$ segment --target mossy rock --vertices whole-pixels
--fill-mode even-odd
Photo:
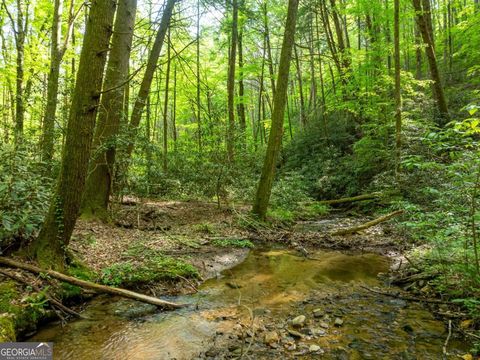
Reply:
[[[5,313],[1,314],[0,315],[0,343],[9,342],[15,342],[16,340],[15,322],[13,314]]]
[[[0,324],[1,334],[0,338],[10,339],[15,338],[15,334],[19,334],[34,330],[39,321],[45,318],[46,314],[46,303],[44,294],[32,292],[26,296],[20,289],[19,285],[15,281],[8,280],[0,283]]]
[[[124,262],[115,264],[102,270],[102,282],[107,285],[133,287],[131,286],[153,283],[164,280],[175,280],[182,277],[191,278],[196,278],[199,276],[198,271],[194,266],[181,260],[166,256],[155,256],[142,263]]]

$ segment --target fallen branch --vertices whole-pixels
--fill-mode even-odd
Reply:
[[[329,233],[329,235],[337,236],[338,235],[346,235],[358,232],[367,229],[383,222],[385,222],[391,219],[404,213],[403,209],[389,214],[383,216],[376,219],[363,224],[348,228],[337,230]]]
[[[400,278],[397,278],[392,280],[392,284],[397,285],[401,285],[421,280],[429,280],[434,278],[439,275],[436,273],[417,273],[412,275],[411,275]]]
[[[319,201],[318,203],[328,205],[336,205],[346,203],[362,201],[368,200],[372,200],[380,198],[382,194],[377,192],[377,193],[366,194],[352,197],[342,198],[338,199],[328,200]]]
[[[176,309],[185,306],[185,305],[173,303],[124,289],[106,286],[82,280],[51,270],[42,269],[33,265],[23,263],[4,257],[0,257],[0,264],[9,267],[18,268],[37,274],[46,274],[54,278],[80,287],[94,290],[98,292],[105,293],[112,295],[115,295],[147,303],[168,309]]]
[[[448,354],[447,351],[447,347],[452,334],[452,320],[449,320],[448,327],[448,335],[445,341],[443,348],[443,354],[445,359],[447,359]]]
[[[62,304],[59,300],[56,299],[48,293],[44,292],[45,297],[49,301],[52,306],[57,307],[61,311],[69,315],[80,318],[85,318],[80,314]],[[0,274],[1,274],[27,286],[29,286],[35,291],[39,293],[43,291],[40,288],[30,282],[27,281],[21,277],[10,273],[0,268]]]
[[[405,296],[398,294],[387,292],[380,291],[372,289],[368,287],[364,286],[361,285],[360,287],[373,293],[390,297],[396,298],[407,301],[420,302],[439,304],[451,304],[451,302],[447,301],[440,300],[434,299],[428,299],[416,297]]]

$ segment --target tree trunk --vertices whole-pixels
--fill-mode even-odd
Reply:
[[[170,73],[171,65],[171,50],[170,39],[171,29],[169,26],[168,35],[168,42],[167,47],[168,45],[167,58],[167,65],[165,83],[165,89],[163,119],[163,172],[166,173],[168,169],[168,116],[169,94]]]
[[[437,106],[439,113],[439,124],[443,125],[449,121],[450,117],[439,70],[436,58],[433,42],[430,35],[429,26],[429,22],[426,18],[427,14],[422,7],[420,0],[413,0],[414,8],[416,12],[416,20],[424,43],[426,47],[425,49],[427,58],[428,59],[431,76],[433,83],[434,95],[436,99]]]
[[[238,41],[238,45],[239,63],[238,61],[239,69],[239,76],[240,74],[239,83],[239,97],[238,112],[239,122],[242,140],[242,144],[245,149],[246,145],[246,120],[245,97],[245,92],[243,68],[244,64],[243,53],[243,26],[239,33]]]
[[[302,126],[305,127],[307,122],[306,117],[306,111],[304,95],[303,86],[302,72],[301,65],[297,49],[297,46],[294,45],[294,54],[296,63],[297,79],[299,88],[300,104],[300,118]]]
[[[271,48],[271,44],[269,27],[268,16],[268,12],[267,1],[265,1],[263,6],[264,16],[264,24],[265,38],[265,42],[268,59],[268,65],[270,77],[272,93],[273,97],[275,94],[276,88],[274,74],[273,58]]]
[[[21,0],[16,0],[16,25],[13,21],[13,18],[11,18],[15,41],[17,55],[16,60],[16,82],[15,115],[15,126],[14,135],[15,145],[18,146],[22,144],[23,140],[25,109],[24,86],[24,73],[25,47],[26,35],[28,24],[28,3],[25,10]],[[7,10],[6,4],[4,2],[5,9]]]
[[[169,26],[173,11],[174,6],[178,0],[168,0],[165,6],[159,28],[151,51],[147,62],[147,66],[138,93],[132,112],[130,123],[129,125],[133,133],[131,137],[135,136],[138,126],[139,126],[146,102],[150,90],[154,75],[167,31]],[[127,163],[130,158],[134,148],[134,141],[131,141],[128,145],[125,156]],[[127,172],[127,167],[125,167],[123,171]]]
[[[202,150],[202,128],[201,105],[201,85],[200,62],[200,0],[197,0],[197,18],[196,29],[197,33],[196,50],[196,70],[197,84],[196,82],[197,112],[196,114],[198,130],[197,128],[198,135],[197,133],[198,141],[198,149],[201,154]]]
[[[96,217],[105,221],[108,217],[108,206],[112,187],[116,150],[116,143],[121,123],[125,123],[126,115],[124,111],[125,89],[128,85],[128,77],[130,54],[132,43],[137,5],[137,0],[120,0],[112,38],[111,51],[108,62],[104,87],[105,92],[102,98],[93,144],[94,153],[90,162],[89,171],[81,211],[82,215]]]
[[[253,208],[253,212],[262,219],[265,218],[270,198],[273,181],[275,173],[275,169],[282,142],[286,100],[289,80],[289,75],[290,65],[293,49],[299,0],[289,0],[287,17],[278,73],[276,93],[275,92],[272,119],[272,124],[268,142],[267,151],[262,172],[261,178],[259,183]]]
[[[66,34],[62,45],[60,44],[62,32],[61,27],[62,6],[63,0],[55,0],[51,35],[50,58],[50,66],[47,83],[47,94],[46,98],[47,103],[43,120],[41,145],[42,161],[49,162],[52,160],[54,152],[54,137],[55,124],[58,96],[60,69],[62,60],[67,49],[68,41],[73,30],[74,18],[74,0],[71,0],[69,8],[69,19]],[[47,170],[51,167],[48,164]]]
[[[400,26],[399,28],[400,9],[399,0],[394,0],[394,46],[395,80],[395,110],[396,138],[395,161],[395,172],[397,181],[398,183],[398,176],[400,172],[401,152],[401,148],[402,144],[401,140],[402,120],[402,109],[401,86],[400,57]]]
[[[63,268],[66,252],[76,221],[80,207],[90,158],[95,121],[102,87],[103,76],[116,6],[116,0],[97,0],[92,1],[88,19],[73,98],[68,123],[60,173],[55,192],[46,218],[39,235],[31,244],[29,248],[30,253],[43,267]]]
[[[227,153],[229,162],[234,162],[235,133],[235,72],[238,35],[238,0],[232,0],[232,18],[231,39],[229,59],[228,70],[227,92],[228,96],[228,116],[227,139]]]
[[[417,80],[421,80],[423,76],[422,73],[422,47],[423,47],[419,28],[417,24],[415,26],[415,43],[416,63],[416,76],[415,76]]]

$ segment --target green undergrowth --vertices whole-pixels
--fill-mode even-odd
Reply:
[[[48,316],[47,307],[47,301],[44,292],[36,293],[27,288],[30,291],[26,294],[23,294],[18,285],[13,281],[8,280],[0,284],[0,342],[12,341],[16,341],[16,335],[34,330],[37,323]]]
[[[230,247],[237,248],[254,248],[254,244],[249,240],[243,239],[230,239],[227,238],[223,239],[216,239],[211,242],[215,246],[226,248]]]
[[[67,270],[67,274],[78,279],[92,282],[96,282],[98,279],[98,275],[91,269],[74,257],[71,261]],[[77,299],[81,299],[83,295],[82,288],[78,286],[64,282],[61,282],[60,288],[58,292],[61,299],[67,301],[74,301]]]
[[[174,280],[180,277],[189,278],[195,278],[199,276],[198,271],[195,267],[182,260],[167,256],[161,255],[155,255],[155,256],[147,258],[142,262],[137,262],[132,260],[128,260],[124,262],[120,262],[103,269],[101,275],[101,280],[105,285],[130,287],[140,285],[152,283],[165,280]]]

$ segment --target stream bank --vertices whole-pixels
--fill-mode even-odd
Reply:
[[[307,260],[294,252],[282,249],[255,249],[241,264],[202,284],[195,295],[174,297],[168,299],[190,304],[187,308],[172,312],[158,313],[155,308],[127,300],[103,297],[96,298],[83,313],[88,319],[74,321],[66,325],[53,324],[44,328],[29,341],[53,341],[58,359],[81,358],[176,359],[233,359],[248,355],[256,359],[313,359],[321,356],[326,359],[440,359],[444,355],[443,348],[447,334],[443,322],[436,320],[426,307],[399,299],[382,297],[368,292],[362,286],[389,289],[377,275],[388,272],[390,265],[389,258],[371,253],[348,255],[340,252],[314,251]],[[454,359],[467,353],[470,346],[454,335],[449,342],[445,358]]]
[[[131,331],[145,333],[139,329],[145,322],[161,328],[165,335],[177,330],[178,338],[190,343],[197,333],[206,334],[200,338],[215,345],[205,351],[194,353],[205,358],[226,358],[252,351],[257,357],[280,356],[289,357],[318,355],[323,352],[337,358],[352,356],[368,356],[369,339],[344,330],[359,327],[372,338],[377,334],[390,334],[385,341],[392,343],[397,335],[402,345],[379,347],[374,354],[401,349],[406,355],[430,341],[437,352],[446,336],[446,324],[436,321],[429,309],[400,300],[370,293],[358,285],[384,286],[384,282],[377,279],[378,272],[388,273],[388,259],[395,258],[395,270],[404,263],[399,251],[405,247],[405,240],[397,235],[388,224],[379,225],[352,236],[332,237],[326,234],[333,228],[350,227],[364,219],[340,215],[299,222],[293,227],[266,228],[254,229],[245,225],[244,216],[248,209],[240,207],[232,211],[218,208],[213,204],[197,202],[165,202],[143,201],[125,204],[116,210],[115,223],[105,224],[82,220],[78,223],[70,248],[81,266],[76,266],[74,275],[114,285],[126,286],[151,295],[193,304],[186,312],[159,313],[153,308],[141,306],[137,303],[97,296],[90,304],[84,301],[92,296],[75,287],[67,289],[73,300],[67,303],[87,315],[92,312],[92,319],[86,322],[82,320],[65,323],[71,334],[59,340],[53,329],[62,324],[45,326],[33,339],[53,339],[60,344],[71,337],[78,338],[75,328],[103,331],[103,345],[90,340],[84,340],[104,350],[109,333],[104,326],[112,314],[112,329],[121,329],[112,333],[113,338],[123,339]],[[245,293],[256,293],[235,277],[226,282],[232,274],[252,273],[259,264],[269,269],[266,279],[247,280],[258,284],[274,277],[279,284],[281,278],[289,279],[292,268],[298,269],[301,292],[297,282],[284,284],[274,291],[276,296],[286,301],[280,312],[270,306],[254,307],[242,301],[238,307],[238,295],[245,300]],[[359,268],[348,256],[367,263],[380,254],[381,264],[357,278],[352,277]],[[310,277],[307,286],[302,279],[309,269],[321,272],[320,266],[328,262],[330,276],[336,274],[334,279],[322,275]],[[31,309],[32,303],[18,301],[29,296],[18,292],[13,301],[23,309]],[[292,329],[288,322],[301,315],[306,316],[304,326]],[[456,354],[467,353],[468,345],[451,343]],[[38,320],[32,319],[28,331],[22,331],[21,339],[29,338]],[[434,330],[416,332],[418,324],[431,323]],[[412,320],[412,325],[388,316],[390,312]],[[188,349],[181,343],[172,343],[169,348]],[[302,258],[299,246],[308,250],[308,259]],[[278,273],[278,261],[289,265]],[[280,245],[278,250],[260,251],[266,244],[268,249]],[[230,300],[220,304],[214,302],[214,297]],[[145,346],[149,339],[139,338],[139,346]],[[146,327],[155,334],[157,343],[163,335]],[[313,253],[327,260],[310,259]],[[341,251],[327,254],[318,249]],[[256,249],[246,258],[253,243]],[[351,348],[363,355],[352,355]],[[198,323],[192,330],[187,324]],[[335,325],[338,317],[344,323]],[[315,310],[323,316],[313,316]],[[56,314],[49,311],[49,319]],[[422,337],[428,340],[412,341]],[[78,351],[78,347],[67,351]],[[169,327],[173,322],[175,330]],[[255,295],[259,299],[265,296]]]

